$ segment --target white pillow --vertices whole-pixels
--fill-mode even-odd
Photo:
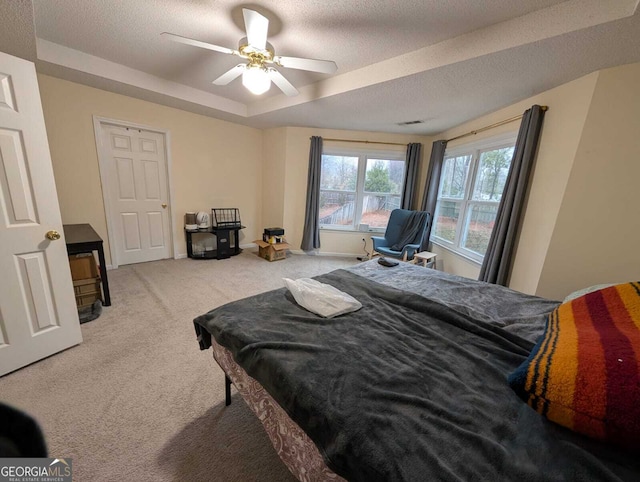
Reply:
[[[351,296],[330,285],[322,283],[312,279],[304,278],[293,280],[286,278],[282,278],[286,286],[292,294],[296,302],[304,308],[323,317],[329,318],[357,310],[361,308],[361,303]]]
[[[592,292],[612,286],[613,286],[619,283],[610,283],[606,284],[601,284],[595,285],[575,291],[569,294],[562,302],[565,303],[579,297]]]

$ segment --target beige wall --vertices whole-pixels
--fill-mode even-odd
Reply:
[[[562,298],[572,291],[596,284],[640,280],[640,206],[637,195],[640,177],[640,63],[600,71],[590,108],[584,127],[546,258],[543,265],[537,292],[541,296]]]
[[[449,138],[521,113],[532,104],[549,105],[545,119],[509,286],[517,290],[550,298],[561,299],[572,291],[596,284],[640,279],[640,226],[636,192],[640,173],[640,92],[640,64],[631,64],[593,73],[446,132],[436,137]],[[479,272],[479,265],[435,245],[434,249],[439,255],[439,266],[448,272],[475,278]],[[495,135],[506,129],[519,127],[516,122],[512,127],[505,126],[485,132],[483,136]]]
[[[262,163],[262,131],[116,94],[43,75],[38,75],[45,119],[62,215],[63,223],[90,223],[106,242],[107,263],[111,264],[93,124],[94,115],[135,123],[169,131],[172,166],[171,173],[175,197],[172,201],[173,235],[178,245],[178,255],[186,254],[183,216],[186,211],[208,211],[213,207],[239,207],[243,224],[248,227],[241,234],[241,243],[251,243],[262,231],[262,192],[263,186]]]
[[[263,130],[264,145],[262,191],[263,193],[261,210],[264,227],[282,227],[284,216],[284,205],[286,165],[286,128],[275,128]]]
[[[299,249],[304,221],[308,165],[309,138],[314,134],[326,137],[399,143],[422,142],[427,150],[432,140],[428,137],[349,131],[290,127],[258,130],[96,89],[44,75],[39,75],[39,82],[62,215],[64,224],[89,222],[105,241],[107,263],[111,264],[104,207],[93,125],[93,115],[144,125],[169,131],[172,165],[174,238],[178,241],[177,255],[184,256],[186,252],[183,229],[183,216],[186,211],[208,210],[212,207],[239,207],[243,223],[247,228],[241,234],[241,244],[247,244],[260,237],[264,227],[283,226],[293,249]],[[362,233],[323,231],[321,235],[321,253],[363,254]],[[421,164],[419,185],[423,185],[428,157]],[[368,244],[367,249],[371,249],[370,235],[365,235]]]
[[[315,135],[328,138],[377,141],[382,142],[394,142],[404,144],[412,142],[431,143],[430,137],[414,136],[368,132],[335,130],[308,128],[286,127],[286,156],[284,204],[282,225],[285,229],[287,239],[294,250],[299,250],[301,244],[305,213],[310,137]],[[357,232],[348,233],[335,231],[321,230],[321,246],[320,253],[325,254],[335,253],[340,254],[352,254],[357,255],[364,254],[362,238],[367,238],[367,250],[371,250],[370,235]],[[348,143],[342,143],[348,147],[353,148],[358,144]],[[406,148],[402,146],[396,146],[401,152],[406,152]],[[391,147],[380,145],[384,150]],[[427,157],[421,164],[429,161]],[[341,145],[334,142],[330,145]],[[421,178],[420,185],[425,182]]]
[[[534,104],[546,105],[550,108],[546,113],[528,199],[510,281],[510,287],[526,293],[535,293],[563,197],[598,76],[594,73],[558,87],[447,131],[435,137],[446,139],[519,115]],[[481,265],[436,246],[433,250],[439,253],[439,265],[447,272],[477,279]],[[517,132],[520,123],[514,122],[509,124],[452,142],[448,147],[452,147],[511,131]]]
[[[571,291],[592,284],[639,278],[640,262],[636,245],[640,237],[636,193],[639,174],[640,98],[636,88],[640,83],[640,63],[591,74],[432,137],[293,127],[258,130],[114,94],[42,75],[38,77],[64,223],[90,222],[106,241],[107,233],[92,119],[93,115],[133,122],[170,131],[172,165],[174,237],[178,242],[178,254],[184,254],[183,215],[186,210],[207,210],[214,206],[239,207],[246,226],[241,241],[244,245],[258,238],[265,226],[283,226],[294,250],[299,249],[304,221],[310,136],[402,143],[421,142],[424,147],[419,186],[424,186],[431,142],[437,138],[448,138],[522,113],[534,103],[548,105],[510,282],[512,289],[559,299]],[[321,253],[363,254],[362,233],[347,233],[322,230]],[[437,246],[439,269],[473,278],[477,277],[479,265]],[[517,122],[450,144],[452,146],[519,128]],[[372,244],[366,234],[368,251]]]
[[[436,269],[461,276],[473,279],[477,279],[478,277],[480,266],[476,263],[468,258],[459,255],[439,245],[431,243],[430,251],[437,254],[436,261]]]

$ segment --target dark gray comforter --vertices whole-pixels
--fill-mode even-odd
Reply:
[[[363,304],[361,311],[325,320],[299,307],[284,288],[222,306],[194,320],[230,351],[239,365],[258,381],[316,443],[330,468],[348,480],[374,481],[465,480],[639,480],[640,466],[627,453],[582,437],[547,421],[518,399],[506,383],[506,376],[524,360],[534,344],[529,335],[540,330],[543,315],[558,303],[518,294],[498,287],[498,306],[473,308],[462,301],[463,293],[455,290],[459,279],[414,266],[404,276],[409,292],[363,278],[394,279],[368,263],[359,268],[370,273],[340,270],[315,278],[349,293]],[[426,283],[436,283],[440,277],[452,288],[437,301],[418,294]],[[517,326],[527,319],[538,327],[518,333]],[[491,296],[484,287],[473,295],[486,302]],[[418,279],[430,273],[429,281],[412,283],[410,277]],[[513,305],[514,320],[509,320],[509,302]],[[427,291],[443,290],[432,285]]]

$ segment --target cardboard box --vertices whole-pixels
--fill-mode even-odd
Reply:
[[[98,266],[93,255],[94,254],[78,254],[68,256],[73,283],[76,302],[78,308],[92,305],[98,299],[102,300],[101,283]]]
[[[101,299],[102,301],[101,292],[101,280],[98,278],[88,278],[90,279],[76,280],[73,281],[76,303],[78,308],[92,305],[96,300]]]
[[[68,256],[71,272],[72,280],[84,280],[92,278],[99,278],[99,270],[93,254],[78,254]]]
[[[290,250],[290,245],[285,242],[273,244],[268,243],[261,240],[253,241],[258,245],[259,249],[259,256],[269,261],[274,261],[286,258],[286,253],[289,248]]]

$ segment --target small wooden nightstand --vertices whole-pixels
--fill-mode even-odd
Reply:
[[[435,259],[438,254],[426,251],[415,253],[414,258],[416,264],[421,263],[423,267],[427,267],[431,261],[433,262],[432,267],[436,268],[435,267]]]

